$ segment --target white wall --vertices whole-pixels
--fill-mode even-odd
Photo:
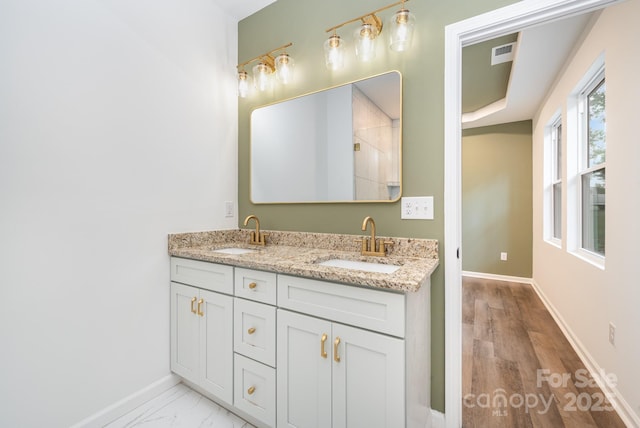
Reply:
[[[640,371],[637,366],[640,359],[640,343],[638,332],[640,321],[640,288],[637,283],[640,272],[638,261],[640,232],[637,218],[640,211],[640,177],[638,170],[640,147],[638,143],[637,104],[640,97],[640,47],[640,27],[637,20],[640,15],[640,0],[629,0],[604,11],[558,80],[556,86],[534,119],[534,177],[534,232],[533,275],[535,280],[595,362],[608,373],[617,375],[619,392],[635,414],[640,416]],[[605,52],[607,136],[606,266],[604,270],[591,265],[566,251],[566,231],[562,250],[543,241],[543,149],[544,127],[560,107],[566,116],[567,97],[601,52]],[[608,322],[613,322],[617,328],[615,347],[608,343]],[[566,196],[563,202],[563,225],[567,223],[566,207],[568,203]]]
[[[237,104],[234,75],[237,51],[237,25],[210,0],[1,0],[0,11],[0,319],[0,426],[41,427],[68,427],[169,374],[169,264],[167,249],[167,233],[237,227],[237,218],[224,218],[224,202],[237,200]]]

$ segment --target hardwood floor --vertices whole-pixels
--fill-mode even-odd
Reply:
[[[463,335],[462,377],[463,381],[463,428],[536,427],[624,427],[625,425],[595,383],[571,346],[531,286],[527,284],[487,280],[464,277],[462,317]]]

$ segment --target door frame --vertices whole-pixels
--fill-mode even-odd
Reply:
[[[508,6],[449,25],[445,27],[444,102],[445,185],[444,200],[444,229],[445,291],[445,350],[446,354],[445,375],[445,422],[447,428],[457,428],[461,426],[462,418],[462,375],[462,327],[461,316],[462,294],[462,255],[458,256],[461,245],[461,213],[462,209],[461,196],[461,85],[462,51],[463,47],[531,27],[568,17],[600,9],[623,0],[524,0]]]

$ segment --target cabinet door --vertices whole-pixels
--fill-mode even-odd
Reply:
[[[296,427],[307,428],[331,426],[331,364],[332,358],[331,323],[326,321],[282,310],[277,310],[277,411],[278,427]],[[323,347],[322,337],[326,338]]]
[[[333,385],[332,408],[333,418],[332,428],[361,427],[373,428],[398,427],[405,427],[405,386],[404,349],[403,340],[360,329],[334,323],[332,327],[334,344],[339,337],[340,341],[337,350],[338,362],[334,358],[332,371]]]
[[[233,297],[200,289],[201,310],[200,315],[200,380],[199,385],[206,390],[227,403],[232,405],[233,394]]]
[[[197,382],[199,377],[199,318],[196,313],[197,303],[199,290],[196,288],[172,282],[170,287],[171,291],[171,298],[170,302],[171,308],[171,368],[175,373],[192,382]]]

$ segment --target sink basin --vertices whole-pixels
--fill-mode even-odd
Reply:
[[[379,273],[385,273],[389,274],[394,272],[400,268],[400,266],[378,263],[337,259],[332,259],[318,263],[318,264],[323,266],[336,267],[348,269]]]
[[[256,251],[257,250],[241,248],[234,247],[230,247],[228,248],[224,248],[216,249],[212,250],[215,252],[227,254],[238,255],[252,253]]]

